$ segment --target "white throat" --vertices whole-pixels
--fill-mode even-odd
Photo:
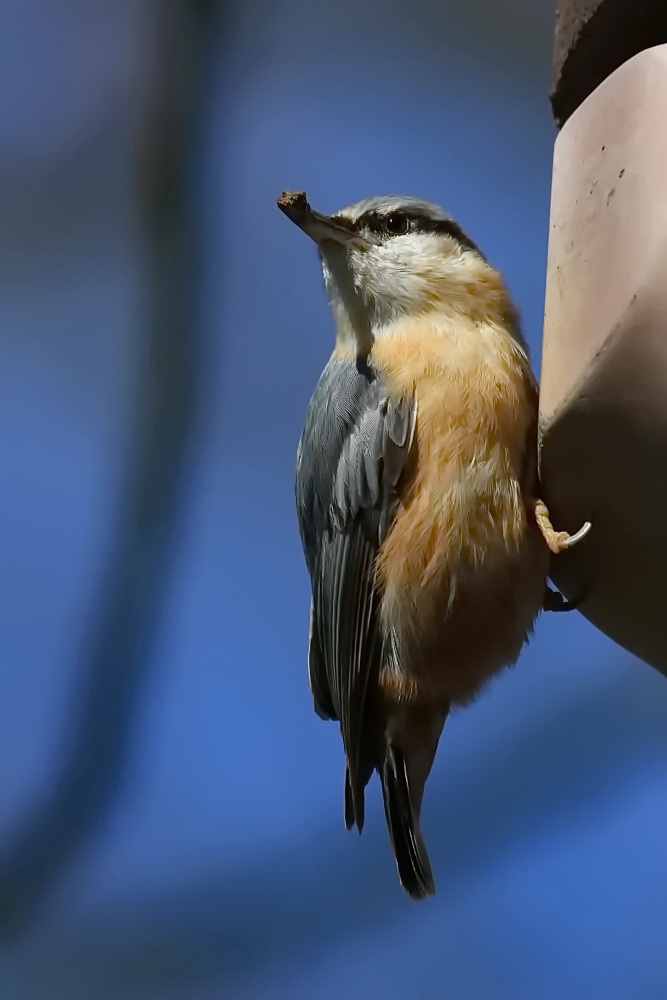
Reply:
[[[352,245],[344,247],[330,243],[321,246],[323,272],[337,329],[337,343],[342,349],[360,354],[368,354],[375,341],[391,335],[401,320],[427,314],[438,317],[447,326],[463,316],[477,322],[511,322],[510,315],[513,311],[500,276],[475,252],[463,248],[452,239],[428,233],[411,233],[399,238],[362,247]]]

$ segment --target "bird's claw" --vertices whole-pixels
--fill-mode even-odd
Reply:
[[[552,525],[548,509],[543,501],[536,500],[534,510],[535,518],[546,543],[552,553],[557,554],[572,548],[587,536],[592,526],[591,521],[586,521],[576,533],[572,534],[565,531],[556,531]]]
[[[592,526],[591,521],[586,521],[578,531],[574,534],[569,534],[566,532],[559,532],[557,533],[559,540],[559,551],[570,549],[585,537],[589,532]]]

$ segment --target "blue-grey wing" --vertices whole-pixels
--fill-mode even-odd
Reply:
[[[381,665],[383,644],[379,619],[379,596],[375,578],[375,560],[380,546],[391,525],[400,483],[408,462],[414,434],[416,410],[414,395],[392,400],[382,375],[366,364],[332,359],[324,370],[311,400],[297,456],[296,495],[299,525],[312,587],[312,603],[309,651],[309,674],[315,709],[321,716],[339,720],[345,749],[353,799],[357,801],[356,816],[361,816],[365,778],[360,773],[360,759],[369,687],[377,677]]]

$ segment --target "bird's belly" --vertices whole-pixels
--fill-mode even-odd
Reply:
[[[519,363],[495,367],[481,363],[454,376],[435,362],[425,367],[420,354],[410,375],[417,388],[416,460],[411,480],[405,484],[396,517],[378,556],[382,624],[396,651],[393,663],[383,672],[382,685],[403,699],[439,696],[457,702],[469,700],[494,673],[515,662],[543,603],[548,567],[548,552],[533,518],[529,451],[536,424],[536,392]],[[407,380],[405,367],[393,381],[398,391]]]
[[[453,702],[465,702],[471,699],[491,676],[516,661],[543,603],[548,566],[548,552],[535,525],[529,519],[520,498],[510,540],[501,516],[495,523],[485,509],[467,510],[458,524],[443,513],[420,526],[415,512],[399,528],[392,541],[395,547],[386,546],[382,554],[383,593],[382,616],[384,631],[392,634],[398,654],[396,662],[383,673],[382,685],[400,698],[413,701],[441,697]],[[399,554],[401,527],[413,542]]]

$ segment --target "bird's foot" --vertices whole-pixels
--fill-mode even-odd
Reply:
[[[534,508],[535,519],[548,547],[552,553],[558,554],[571,548],[587,536],[591,528],[591,522],[587,520],[575,534],[571,534],[565,531],[556,531],[551,522],[548,508],[542,500],[536,500]]]

